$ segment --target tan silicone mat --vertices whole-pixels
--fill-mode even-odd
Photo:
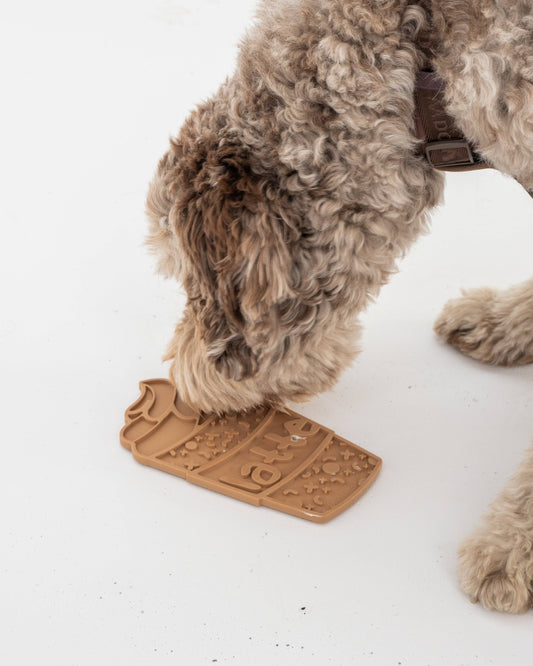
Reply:
[[[173,384],[165,379],[154,379],[140,382],[141,397],[126,411],[125,425],[120,434],[121,445],[130,450],[137,461],[180,477],[193,483],[258,506],[263,505],[315,522],[324,523],[345,510],[367,491],[379,473],[382,463],[380,458],[338,436],[330,430],[292,411],[282,412],[263,407],[241,414],[222,417],[211,416],[204,419],[181,401]]]

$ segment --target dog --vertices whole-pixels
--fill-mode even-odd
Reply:
[[[190,115],[160,162],[148,192],[149,244],[158,256],[160,272],[183,283],[189,299],[168,351],[172,377],[183,400],[204,412],[224,413],[247,410],[264,403],[281,409],[289,401],[304,401],[332,387],[358,353],[359,316],[395,271],[397,261],[427,227],[429,211],[441,202],[445,176],[421,153],[415,118],[416,77],[428,63],[444,83],[444,106],[479,157],[533,191],[533,0],[264,0],[258,11],[258,19],[242,42],[235,74]],[[512,612],[526,611],[533,601],[533,451],[493,506],[481,528],[460,548],[459,575],[464,591],[487,607]],[[475,359],[511,366],[533,361],[533,281],[505,292],[478,290],[448,304],[436,324],[437,334]]]

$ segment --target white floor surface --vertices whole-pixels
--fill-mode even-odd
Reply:
[[[233,68],[238,40],[252,14],[254,0],[95,0],[91,2],[0,2],[1,130],[0,354],[3,462],[0,468],[0,665],[5,666],[237,665],[520,666],[531,663],[533,615],[506,616],[474,606],[459,590],[455,576],[456,550],[533,440],[532,367],[508,370],[482,366],[438,343],[431,326],[445,301],[467,286],[507,286],[532,275],[533,203],[516,183],[494,172],[448,177],[446,205],[435,214],[431,234],[421,239],[365,318],[364,351],[333,391],[297,409],[383,457],[385,466],[376,484],[358,503],[328,525],[316,525],[265,508],[255,508],[135,463],[117,441],[124,410],[136,397],[138,380],[168,374],[160,359],[184,302],[179,287],[154,275],[153,262],[142,245],[146,227],[143,211],[146,186],[169,139],[195,104],[210,94]]]

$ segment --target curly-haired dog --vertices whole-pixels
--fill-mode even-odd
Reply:
[[[428,56],[424,44],[431,42],[431,64],[446,85],[445,101],[448,113],[483,158],[533,191],[533,0],[269,0],[261,5],[257,22],[242,43],[236,74],[190,116],[160,163],[149,192],[150,242],[159,255],[161,271],[183,282],[189,299],[169,350],[173,377],[184,399],[205,412],[244,410],[265,402],[277,406],[307,399],[332,386],[357,353],[358,317],[395,270],[396,262],[426,227],[429,210],[441,200],[443,177],[421,154],[415,127],[414,83]],[[533,462],[527,463],[496,506],[484,532],[464,547],[462,575],[465,589],[487,605],[510,610],[523,610],[532,600]],[[447,306],[437,331],[476,359],[509,364],[529,362],[533,352],[532,283],[501,296],[484,290]]]

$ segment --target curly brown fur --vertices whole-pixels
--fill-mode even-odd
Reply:
[[[242,410],[265,401],[283,405],[287,400],[304,400],[332,386],[356,354],[357,316],[394,271],[396,262],[426,226],[426,209],[439,201],[443,179],[417,155],[414,133],[413,84],[422,59],[414,38],[424,19],[423,10],[404,1],[372,2],[303,0],[299,2],[268,2],[261,7],[258,23],[243,41],[237,70],[212,99],[193,112],[160,164],[148,197],[152,245],[160,252],[162,272],[182,280],[189,298],[187,308],[168,356],[173,358],[172,373],[186,400],[206,411]]]
[[[151,245],[158,254],[162,272],[183,282],[189,298],[168,353],[172,375],[184,400],[207,413],[244,410],[264,402],[282,407],[288,400],[305,400],[332,386],[357,353],[358,316],[395,270],[396,262],[426,227],[428,210],[442,199],[443,179],[419,154],[413,118],[415,78],[425,60],[425,44],[430,41],[434,54],[433,65],[446,84],[446,107],[460,129],[485,159],[533,191],[533,0],[269,0],[262,3],[256,24],[243,41],[236,71],[211,99],[193,111],[160,163],[147,197]],[[448,306],[436,330],[467,353],[490,362],[512,363],[529,362],[531,349],[523,314],[530,302],[522,292],[516,296],[479,292]],[[520,602],[508,602],[506,593],[486,595],[475,593],[489,605],[517,611],[525,605],[524,589],[519,590]],[[493,571],[465,567],[465,590],[476,590],[477,580]],[[509,514],[523,511],[516,494],[509,494]],[[531,523],[516,521],[521,537],[526,545]],[[529,467],[525,466],[523,488],[531,488]]]

